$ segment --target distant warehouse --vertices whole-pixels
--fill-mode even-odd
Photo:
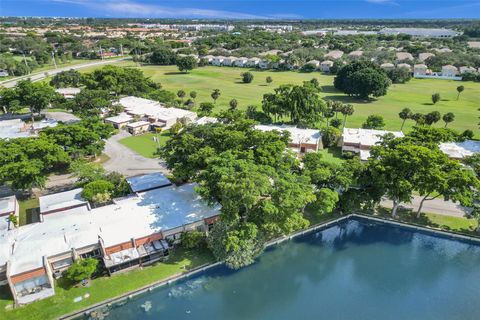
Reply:
[[[385,28],[381,30],[380,29],[379,34],[388,35],[397,35],[402,34],[409,35],[415,38],[451,38],[460,35],[460,33],[450,29],[436,28]]]

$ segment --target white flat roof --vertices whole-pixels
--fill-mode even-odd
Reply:
[[[13,212],[15,211],[16,201],[16,197],[14,196],[8,196],[10,197],[6,197],[0,198],[0,215]]]
[[[308,144],[317,144],[321,138],[321,134],[319,130],[313,129],[301,129],[294,126],[282,125],[255,125],[255,129],[263,131],[271,131],[275,130],[280,132],[285,131],[289,131],[290,135],[291,142],[295,144],[303,143]]]
[[[396,137],[404,137],[403,132],[391,131],[370,129],[354,128],[344,128],[343,133],[343,143],[358,144],[365,146],[373,146],[380,141],[383,136],[388,133],[392,133]]]
[[[147,190],[167,186],[172,184],[170,180],[163,174],[159,172],[153,173],[126,178],[126,180],[130,186],[133,192],[141,192]]]
[[[218,122],[218,119],[214,117],[209,117],[205,116],[200,118],[199,118],[194,122],[198,125],[204,125],[210,123],[214,123]]]
[[[191,111],[175,108],[169,108],[165,107],[158,102],[152,100],[131,96],[120,98],[119,103],[123,106],[126,113],[143,116],[153,117],[159,120],[166,121],[185,117],[193,119],[197,118],[196,117],[196,113]]]
[[[55,90],[58,93],[64,95],[75,95],[79,93],[80,93],[81,89],[80,88],[70,87],[68,88],[59,88]]]
[[[68,210],[59,214],[52,215],[43,222],[35,223],[16,228],[0,235],[0,266],[10,261],[10,274],[16,274],[42,267],[43,256],[51,256],[67,252],[74,248],[81,248],[98,243],[98,237],[102,238],[106,247],[129,241],[133,238],[140,238],[155,233],[183,226],[219,214],[220,205],[209,207],[194,190],[195,184],[187,184],[179,187],[172,186],[148,191],[138,195],[118,200],[114,204],[89,210],[84,206]]]
[[[81,205],[88,203],[81,197],[82,188],[78,188],[73,190],[52,194],[48,195],[39,197],[40,213],[49,212],[49,211]]]
[[[462,142],[455,142],[441,143],[439,147],[441,151],[442,151],[446,154],[451,158],[460,159],[467,157],[480,152],[480,141],[468,140]]]
[[[127,124],[127,127],[129,127],[133,128],[149,125],[152,123],[145,121],[136,121],[138,122],[134,122]]]
[[[119,115],[111,117],[106,118],[105,121],[108,121],[114,123],[119,124],[131,121],[133,118],[133,117],[125,113],[120,113]]]

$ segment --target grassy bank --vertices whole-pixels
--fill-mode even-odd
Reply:
[[[0,319],[4,320],[15,319],[44,320],[56,318],[60,316],[89,306],[125,293],[145,286],[154,282],[162,280],[192,269],[207,263],[215,261],[208,251],[186,251],[180,248],[176,248],[172,253],[169,260],[163,263],[158,263],[152,266],[134,270],[126,273],[115,275],[111,277],[102,277],[92,280],[88,287],[71,287],[62,281],[58,281],[55,287],[56,295],[50,298],[43,300],[12,310],[6,310],[11,308],[12,301],[7,286],[0,287]],[[77,297],[83,297],[87,292],[90,296],[76,303],[72,300]]]

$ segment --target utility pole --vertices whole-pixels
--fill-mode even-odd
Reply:
[[[99,48],[101,49],[99,50],[100,52],[102,62],[104,59],[103,50],[101,46]]]
[[[57,68],[57,63],[56,63],[54,51],[52,51],[52,57],[55,68],[56,70]]]
[[[23,59],[27,69],[28,74],[30,74],[30,69],[26,60],[26,59],[24,51],[22,51]]]
[[[125,55],[124,54],[123,52],[123,48],[122,44],[120,44],[120,48],[121,56]]]

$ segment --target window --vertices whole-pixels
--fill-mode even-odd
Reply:
[[[73,260],[70,256],[69,258],[63,259],[52,263],[52,267],[54,270],[64,268],[70,266],[73,262]]]
[[[95,250],[82,254],[79,256],[83,259],[92,258],[96,258],[101,256],[101,252],[100,249],[95,249]]]

